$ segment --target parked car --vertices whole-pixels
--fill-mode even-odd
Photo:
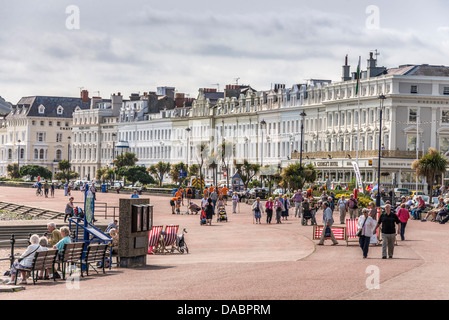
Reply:
[[[410,194],[409,190],[405,188],[395,188],[394,191],[396,197],[409,196]]]
[[[422,191],[410,191],[410,195],[412,198],[416,195],[420,195],[424,196],[426,194]]]

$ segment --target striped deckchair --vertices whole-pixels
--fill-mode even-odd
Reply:
[[[346,243],[347,241],[347,246],[349,245],[349,241],[354,239],[358,239],[357,235],[358,229],[358,219],[346,219],[347,236]]]
[[[148,254],[154,254],[157,250],[158,244],[160,240],[163,227],[164,226],[153,226],[150,232],[149,233],[149,243]]]
[[[331,227],[331,229],[337,241],[338,240],[346,240],[347,235],[347,231],[346,227]],[[323,232],[324,226],[316,225],[314,225],[313,232],[313,240],[320,240],[322,232]],[[327,238],[325,239],[329,239],[331,238]]]
[[[174,248],[175,242],[177,238],[177,234],[179,226],[180,225],[167,225],[166,228],[161,240],[161,247],[159,251],[159,253],[172,253],[174,252]]]

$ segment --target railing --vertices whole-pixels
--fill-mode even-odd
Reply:
[[[115,220],[118,215],[119,211],[119,207],[114,206],[110,206],[106,203],[99,202],[95,202],[95,216],[98,217],[102,217],[106,219],[111,218]],[[74,205],[84,210],[84,202],[74,202]]]
[[[303,152],[302,157],[303,160],[308,159],[357,159],[357,151],[335,151],[333,152]],[[384,150],[381,150],[381,158],[393,158],[412,159],[416,159],[416,151]],[[374,150],[372,151],[359,151],[358,158],[368,158],[373,159],[379,157],[379,151]],[[291,154],[291,159],[300,159],[300,152],[295,152]],[[420,159],[423,155],[423,151],[418,152],[418,156]]]
[[[27,245],[30,245],[30,241],[29,240],[31,236],[31,234],[30,233],[28,239],[15,239],[15,235],[13,234],[12,233],[10,240],[6,240],[0,241],[0,243],[4,243],[8,242],[11,244],[11,248],[10,255],[8,258],[0,258],[0,261],[3,261],[10,260],[10,265],[12,266],[13,262],[14,264],[15,256],[14,251],[16,242],[27,243]]]

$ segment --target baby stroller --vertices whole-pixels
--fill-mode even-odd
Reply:
[[[217,222],[226,221],[226,222],[228,221],[225,206],[219,206],[217,210],[218,210]]]
[[[203,208],[201,211],[200,221],[200,225],[205,225],[206,223],[206,214]]]

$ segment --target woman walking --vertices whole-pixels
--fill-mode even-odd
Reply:
[[[212,201],[209,197],[207,200],[207,204],[205,206],[204,211],[205,209],[206,219],[206,224],[212,225],[211,224],[212,218],[214,214],[214,209]]]
[[[288,195],[284,195],[283,200],[283,204],[284,208],[281,215],[283,220],[288,220],[290,204],[290,202],[287,196]]]
[[[74,203],[73,205],[74,198],[70,196],[69,201],[66,206],[65,211],[64,224],[66,221],[67,217],[72,217],[73,215],[74,207]]]
[[[281,214],[283,210],[283,204],[279,198],[277,197],[276,196],[274,205],[276,212],[276,223],[279,224],[281,223]]]
[[[359,237],[359,243],[361,250],[362,248],[363,258],[366,259],[367,258],[370,242],[370,240],[373,234],[373,230],[375,229],[377,224],[375,220],[373,220],[371,216],[369,214],[369,210],[365,208],[365,209],[362,210],[362,216],[359,218],[358,223],[358,229],[360,234]]]
[[[253,213],[254,211],[254,215],[256,223],[256,224],[260,224],[261,216],[261,206],[260,199],[261,198],[257,197],[255,202],[253,203],[252,208]]]
[[[404,234],[405,236],[405,229],[408,221],[410,217],[410,215],[409,211],[405,208],[405,203],[401,204],[400,208],[398,212],[398,217],[400,221],[400,230],[401,240],[404,241],[405,239]]]
[[[265,206],[266,210],[265,209],[267,216],[267,224],[271,224],[272,217],[274,205],[274,202],[272,197],[270,197],[268,201],[267,201]]]

